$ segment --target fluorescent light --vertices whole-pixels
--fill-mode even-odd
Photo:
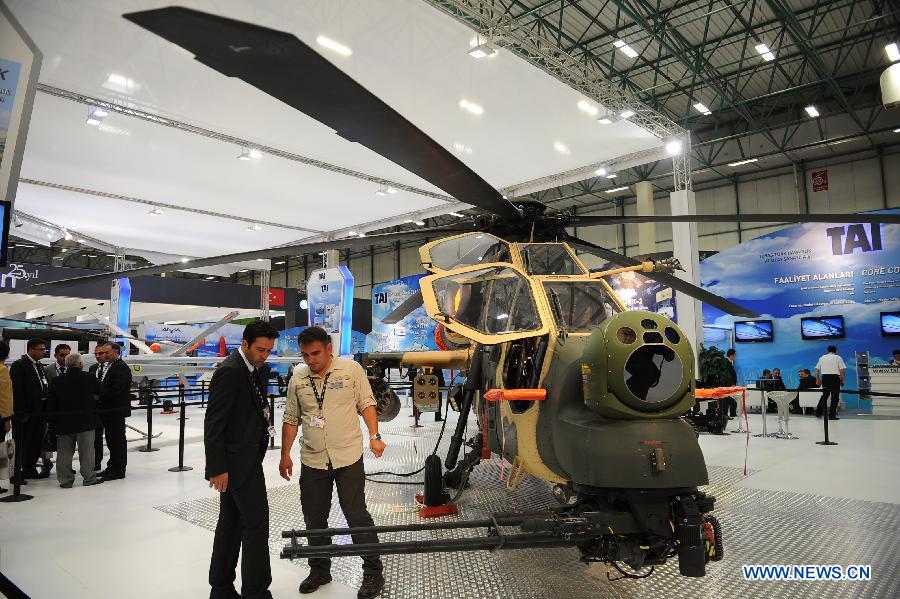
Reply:
[[[348,47],[333,40],[323,35],[319,35],[316,40],[318,44],[324,47],[344,56],[349,56],[352,54],[352,50]]]
[[[627,56],[632,59],[638,57],[639,53],[626,43],[621,40],[617,40],[614,42],[614,46]]]
[[[69,250],[66,248],[62,248],[61,251],[61,253],[65,253]]]
[[[262,227],[258,224],[254,223],[249,223],[251,224],[248,224],[245,230],[249,232],[259,231]]]
[[[153,207],[148,211],[148,215],[155,216],[157,216],[163,214],[163,210],[161,208],[157,207]]]
[[[728,164],[728,166],[733,167],[741,166],[747,164],[753,163],[758,161],[758,158],[748,158],[750,159],[746,159],[731,163]]]
[[[263,157],[263,153],[258,149],[252,147],[249,151],[249,157],[254,159],[258,159]]]
[[[595,170],[595,175],[599,176],[603,176],[607,175],[607,170],[603,167],[599,167],[599,168]]]
[[[599,112],[599,109],[586,100],[580,100],[577,104],[578,108],[582,111],[592,116],[596,116]]]
[[[249,148],[242,148],[241,154],[237,157],[240,160],[247,161],[251,159],[250,150]]]
[[[705,115],[709,115],[711,114],[711,110],[701,102],[696,102],[693,106],[697,111]]]
[[[285,261],[283,259],[282,261],[278,261],[273,264],[277,265],[281,265],[285,264]]]
[[[266,259],[258,258],[260,259],[256,259],[256,261],[260,262],[264,262],[265,260]]]
[[[624,191],[626,191],[630,188],[627,186],[623,186],[619,187],[613,188],[604,191],[608,194]]]
[[[504,320],[508,318],[509,316],[509,314],[503,313],[501,314],[500,314],[495,318],[498,320]]]
[[[805,110],[808,115],[813,118],[816,118],[820,116],[820,114],[816,107],[812,105],[810,105],[805,107]]]
[[[667,152],[670,156],[675,156],[681,154],[683,150],[683,145],[682,140],[674,139],[669,141],[665,144],[665,148]]]
[[[895,62],[900,61],[900,48],[898,48],[898,44],[895,42],[886,45],[885,50],[890,61]]]
[[[609,173],[611,174],[607,174],[606,177],[608,179],[613,179],[617,177],[617,173]]]
[[[452,216],[459,218],[463,218],[464,216],[463,214],[456,212],[450,212],[449,215]]]
[[[399,192],[399,190],[395,188],[391,187],[387,187],[386,190],[388,194],[395,194]]]
[[[900,133],[900,128],[898,128],[893,130],[893,133]]]
[[[90,112],[90,116],[101,119],[108,115],[108,111],[102,108],[95,108]]]
[[[101,123],[101,119],[94,118],[89,116],[86,120],[86,124],[93,126],[97,126]]]
[[[425,226],[426,223],[423,221],[415,221],[415,224],[419,226]]]
[[[608,117],[602,117],[598,119],[598,123],[602,125],[607,125],[612,123],[613,121]]]
[[[769,49],[767,45],[763,43],[758,43],[755,47],[756,50],[762,57],[767,62],[775,60],[775,54]]]
[[[87,258],[95,258],[98,256],[96,255],[86,255]]]
[[[189,262],[189,258],[183,257],[182,259],[181,257],[181,262],[184,263],[185,263]]]
[[[83,244],[87,242],[83,239],[78,239],[77,242]]]
[[[245,273],[250,271],[247,269],[240,269],[239,272],[241,273]]]
[[[352,231],[348,231],[348,234],[351,236],[356,236],[357,234],[356,232],[351,230]]]
[[[570,150],[566,145],[559,141],[555,141],[553,145],[554,149],[558,152],[564,154],[570,154]]]
[[[67,240],[67,241],[72,239],[72,234],[67,231],[64,230],[64,239]]]
[[[482,107],[464,98],[458,103],[460,107],[476,115],[481,115],[484,111]]]
[[[475,58],[483,58],[488,56],[492,56],[496,54],[496,50],[491,43],[486,42],[481,44],[476,45],[468,51],[469,55]]]
[[[635,112],[629,109],[626,109],[621,112],[619,116],[624,119],[628,119],[632,117],[636,114]]]
[[[358,232],[358,237],[360,237],[361,238],[366,236],[366,233],[364,232],[360,232],[359,234]]]
[[[215,277],[213,276],[209,276],[205,277],[205,280],[209,281],[210,280],[214,280]]]

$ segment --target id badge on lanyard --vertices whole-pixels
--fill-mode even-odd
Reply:
[[[248,371],[247,373],[251,383],[252,388],[256,391],[258,399],[257,408],[267,427],[267,432],[270,437],[274,439],[276,432],[274,425],[270,424],[270,420],[271,414],[270,409],[260,388],[258,382],[253,375],[253,374]]]
[[[310,423],[312,427],[324,429],[325,425],[325,418],[323,414],[323,408],[328,381],[330,377],[331,372],[328,372],[324,378],[322,386],[321,395],[315,385],[314,380],[310,375],[309,379],[311,388],[318,405],[318,413],[311,418]]]

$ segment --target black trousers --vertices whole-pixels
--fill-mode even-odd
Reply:
[[[94,442],[95,470],[101,470],[102,465],[104,438],[103,434],[104,428],[102,425],[95,429]]]
[[[330,513],[332,500],[332,485],[337,486],[339,504],[349,527],[367,527],[374,526],[373,520],[367,509],[364,492],[365,475],[362,457],[356,462],[346,467],[322,469],[313,468],[302,464],[300,481],[301,505],[305,523],[307,530],[328,528],[328,517]],[[331,560],[327,558],[312,558],[308,560],[311,573],[317,573],[325,577],[330,577]],[[363,561],[363,574],[379,574],[384,570],[379,556],[364,556]],[[376,533],[352,535],[353,543],[378,543],[378,538]],[[318,536],[309,538],[309,545],[331,545],[331,537]]]
[[[830,394],[831,400],[829,414],[832,418],[836,416],[839,399],[841,384],[839,375],[835,375],[823,374],[821,378],[823,393],[818,403],[816,410],[816,416],[822,415],[825,408],[825,403]]]
[[[113,413],[103,415],[102,419],[106,442],[109,452],[109,456],[107,464],[107,471],[118,474],[125,474],[127,463],[127,449],[125,416]]]
[[[241,557],[242,592],[239,597],[251,599],[271,599],[269,588],[272,581],[268,542],[269,530],[269,510],[262,464],[256,464],[245,481],[237,488],[229,487],[226,492],[220,494],[220,509],[214,539],[209,573],[210,599],[237,599],[238,595],[234,588],[235,574],[239,553]]]
[[[728,411],[728,415],[732,417],[737,417],[737,410],[738,404],[735,398],[730,397],[721,401],[727,406]]]
[[[23,476],[32,476],[36,471],[36,466],[42,452],[42,446],[44,426],[43,421],[39,418],[32,416],[24,421],[14,421],[12,432],[16,443],[17,451],[21,451],[22,460],[21,460]]]

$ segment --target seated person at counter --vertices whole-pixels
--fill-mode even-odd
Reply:
[[[817,388],[816,379],[811,375],[811,371],[808,369],[799,369],[798,374],[799,380],[797,388],[801,390]],[[800,404],[799,392],[796,398],[790,402],[790,412],[796,414],[803,414],[803,409]],[[808,412],[812,414],[812,408],[807,408]]]
[[[900,349],[894,349],[892,353],[893,359],[889,362],[888,366],[900,367]]]
[[[764,369],[760,377],[756,382],[756,387],[765,392],[771,391],[775,390],[775,382],[772,373],[769,369]],[[767,403],[767,413],[775,413],[777,410],[777,404],[773,401],[769,399]]]
[[[774,368],[772,371],[772,378],[774,381],[772,384],[772,390],[785,390],[786,388],[782,378],[780,368]]]

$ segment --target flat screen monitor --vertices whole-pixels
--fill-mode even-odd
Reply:
[[[735,342],[773,342],[773,321],[769,320],[755,320],[753,321],[734,322],[734,330]]]
[[[881,332],[883,336],[900,336],[900,311],[895,312],[881,312]]]
[[[12,208],[10,203],[6,201],[0,201],[0,266],[6,266],[7,262],[7,256],[9,241],[9,231]]]
[[[801,319],[801,335],[804,340],[831,339],[843,338],[845,335],[843,316],[838,315],[836,316],[806,317]]]

